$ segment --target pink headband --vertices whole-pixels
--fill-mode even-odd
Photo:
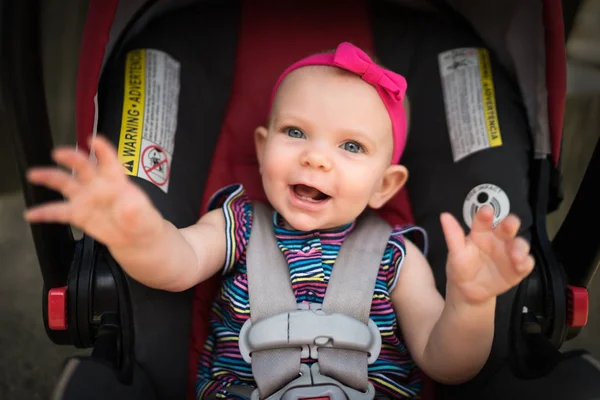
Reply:
[[[394,148],[392,163],[397,165],[404,150],[406,139],[406,117],[403,102],[407,84],[405,78],[376,64],[365,52],[348,42],[340,43],[334,53],[316,54],[303,59],[290,66],[281,74],[272,91],[269,108],[271,108],[276,92],[284,78],[293,70],[310,65],[324,65],[338,67],[357,74],[364,80],[376,88],[391,118],[394,141]]]

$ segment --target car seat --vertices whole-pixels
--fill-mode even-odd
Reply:
[[[440,290],[443,294],[445,249],[437,219],[441,210],[453,211],[467,229],[469,211],[480,203],[494,203],[498,213],[507,212],[498,188],[509,200],[510,208],[524,219],[522,234],[530,239],[537,264],[535,272],[518,288],[501,297],[498,302],[496,335],[490,360],[480,375],[469,384],[451,388],[429,383],[422,397],[453,398],[475,395],[488,398],[537,392],[559,382],[568,393],[579,392],[583,398],[597,389],[597,373],[588,355],[579,352],[561,356],[558,350],[563,341],[574,336],[587,320],[587,287],[598,258],[598,237],[573,238],[574,228],[597,214],[585,194],[597,173],[598,154],[594,155],[566,223],[551,244],[545,230],[545,215],[557,207],[559,195],[556,180],[559,163],[565,82],[564,40],[559,2],[491,2],[381,1],[343,3],[252,1],[104,1],[90,1],[80,60],[77,99],[77,133],[79,146],[86,151],[85,138],[98,130],[119,143],[124,121],[127,54],[137,49],[153,49],[168,55],[177,91],[171,88],[171,106],[178,110],[174,147],[166,187],[160,179],[133,178],[151,197],[164,216],[179,227],[195,222],[213,191],[229,183],[243,182],[252,198],[263,199],[249,132],[264,119],[268,92],[280,71],[293,60],[347,39],[377,55],[385,65],[407,76],[414,118],[404,161],[412,172],[409,185],[380,214],[391,223],[416,222],[427,230],[430,240],[428,256]],[[44,319],[50,339],[55,343],[94,349],[91,358],[73,358],[67,363],[56,392],[58,397],[180,398],[192,396],[198,353],[206,336],[207,307],[219,282],[217,277],[185,293],[169,293],[148,289],[124,275],[104,247],[87,236],[75,243],[68,227],[52,225],[32,226],[44,281]],[[38,38],[39,3],[30,0],[21,2],[2,2],[2,24],[12,36],[2,35],[2,111],[15,140],[15,147],[22,171],[31,164],[49,164],[50,137],[43,93]],[[438,55],[461,48],[488,50],[502,145],[474,152],[457,161],[449,133],[451,123],[440,76]],[[27,205],[57,198],[57,194],[24,183]],[[528,33],[533,40],[519,40]]]

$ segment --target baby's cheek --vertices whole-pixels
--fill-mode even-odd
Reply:
[[[285,167],[284,160],[286,159],[276,152],[272,152],[265,157],[263,161],[263,173],[265,173],[271,178],[275,178],[283,174]]]
[[[363,182],[358,179],[348,181],[345,193],[345,197],[347,201],[347,206],[353,210],[358,210],[365,206],[369,199],[371,194],[369,185],[364,185]]]
[[[359,169],[358,168],[351,170],[347,171],[345,180],[348,192],[352,194],[355,197],[367,197],[373,186],[373,178],[374,174],[373,171],[365,171],[365,169]]]

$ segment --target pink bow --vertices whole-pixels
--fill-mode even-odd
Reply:
[[[384,69],[378,65],[362,50],[345,41],[339,45],[334,53],[333,63],[337,66],[360,75],[362,79],[374,86],[379,87],[389,94],[391,98],[397,102],[403,101],[407,85],[406,80],[401,76],[391,71]]]

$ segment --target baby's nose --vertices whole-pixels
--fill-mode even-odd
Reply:
[[[325,152],[318,150],[312,149],[304,153],[302,160],[302,165],[325,171],[329,171],[331,169],[332,165],[331,159],[329,158]]]

